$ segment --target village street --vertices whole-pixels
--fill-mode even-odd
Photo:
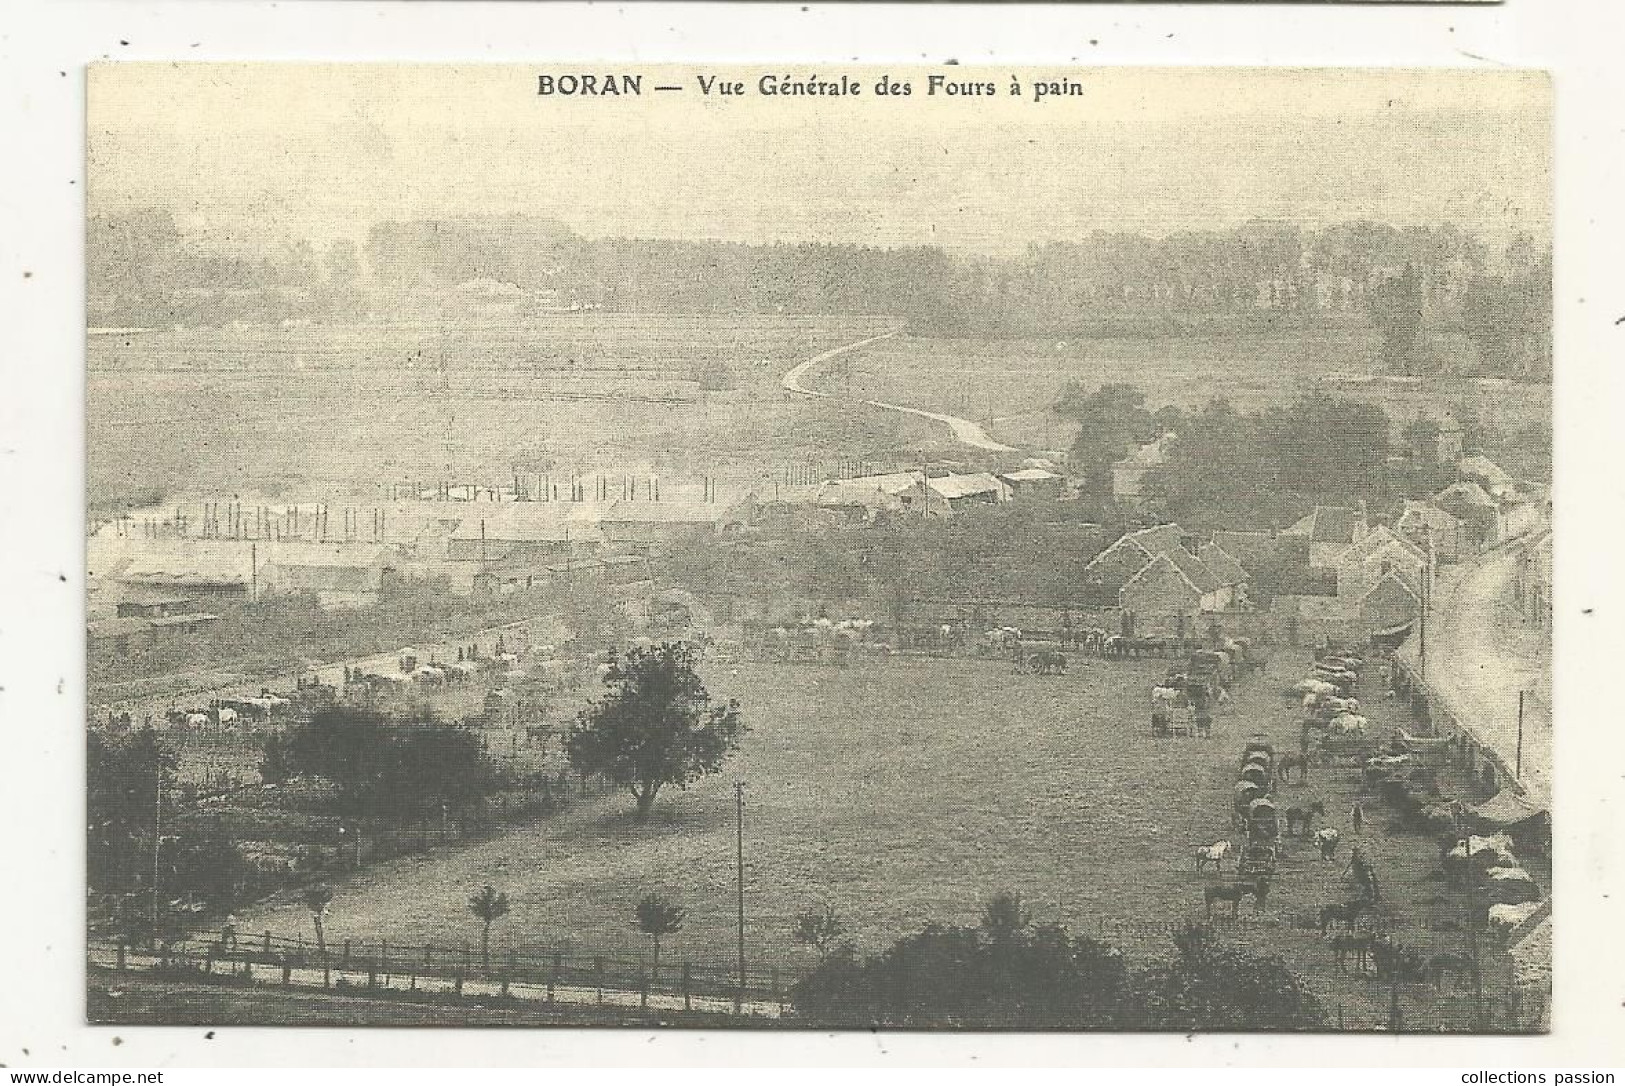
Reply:
[[[1539,541],[1539,535],[1489,552],[1462,570],[1452,583],[1440,586],[1439,597],[1429,611],[1426,681],[1467,725],[1511,767],[1518,760],[1519,692],[1525,692],[1521,781],[1531,800],[1547,806],[1551,797],[1552,735],[1548,658],[1540,647],[1548,642],[1524,625],[1513,600],[1515,568],[1523,551]]]

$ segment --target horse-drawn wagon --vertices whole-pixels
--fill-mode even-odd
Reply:
[[[1190,736],[1196,734],[1196,710],[1185,689],[1171,685],[1160,685],[1153,687],[1151,694],[1151,724],[1153,737]]]
[[[1320,737],[1317,749],[1318,759],[1323,765],[1353,767],[1363,766],[1367,760],[1376,754],[1379,744],[1363,732],[1347,732],[1342,734],[1328,733]]]
[[[1244,767],[1251,761],[1261,758],[1267,765],[1273,777],[1274,764],[1276,753],[1275,748],[1271,742],[1261,736],[1254,736],[1245,743],[1239,764]]]
[[[1273,841],[1251,841],[1243,847],[1237,861],[1237,878],[1246,878],[1275,874],[1277,869],[1278,847]]]
[[[1246,817],[1246,832],[1248,845],[1265,844],[1273,846],[1280,839],[1280,825],[1277,807],[1273,801],[1265,797],[1252,800],[1248,805]]]
[[[1193,682],[1199,682],[1207,687],[1210,696],[1217,697],[1220,690],[1230,685],[1234,676],[1230,655],[1226,652],[1213,650],[1198,650],[1190,654],[1187,662],[1186,673]]]

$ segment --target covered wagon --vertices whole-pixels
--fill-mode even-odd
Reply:
[[[1258,798],[1249,803],[1246,817],[1248,842],[1274,842],[1280,837],[1278,811],[1274,802],[1267,798]]]

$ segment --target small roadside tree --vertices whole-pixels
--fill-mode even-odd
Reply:
[[[509,900],[505,892],[496,891],[491,884],[485,884],[480,891],[469,898],[469,909],[482,923],[481,952],[482,969],[489,969],[489,948],[491,927],[494,922],[510,912]]]
[[[266,784],[282,784],[297,773],[290,759],[287,740],[277,734],[272,734],[264,741],[259,771],[262,782]]]
[[[719,771],[727,755],[736,749],[746,729],[736,700],[714,706],[697,673],[694,648],[678,642],[634,649],[623,658],[612,659],[604,679],[609,694],[585,708],[565,740],[570,763],[582,774],[596,773],[629,790],[636,800],[635,820],[646,821],[660,788],[669,784],[682,789],[702,777]]]
[[[657,894],[651,893],[640,900],[636,907],[636,925],[640,931],[651,936],[653,943],[653,955],[651,973],[651,983],[657,981],[662,937],[680,931],[686,916],[686,908],[669,901]]]
[[[325,883],[317,883],[305,888],[302,895],[305,905],[311,914],[319,953],[325,955],[325,943],[323,925],[323,917],[333,897],[333,889]]]
[[[809,908],[799,914],[793,936],[794,941],[798,944],[813,947],[821,961],[825,960],[835,947],[838,939],[846,932],[846,926],[839,918],[832,905],[825,903],[821,909]]]

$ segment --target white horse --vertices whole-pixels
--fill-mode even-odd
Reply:
[[[1196,848],[1194,853],[1197,872],[1204,870],[1205,866],[1211,863],[1218,871],[1222,872],[1224,860],[1231,850],[1231,843],[1227,840],[1207,846]]]

